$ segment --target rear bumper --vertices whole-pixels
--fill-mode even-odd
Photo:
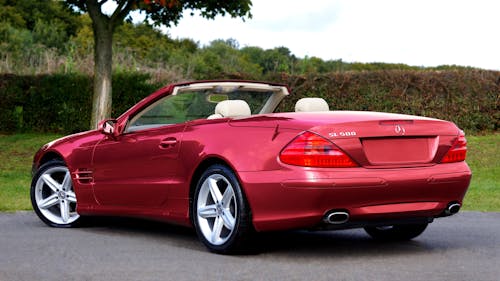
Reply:
[[[470,183],[471,171],[465,162],[441,164],[430,167],[395,169],[376,169],[354,168],[332,169],[315,169],[291,166],[285,167],[281,170],[252,172],[238,172],[241,181],[252,211],[254,227],[259,231],[281,230],[299,228],[313,228],[321,225],[323,216],[331,210],[344,210],[350,214],[349,224],[362,226],[375,221],[379,222],[395,220],[430,219],[441,216],[450,202],[461,203]],[[342,228],[340,224],[337,228]]]

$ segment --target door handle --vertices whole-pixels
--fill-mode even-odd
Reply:
[[[173,147],[178,143],[177,139],[173,137],[169,137],[162,140],[161,141],[159,145],[159,146],[161,149],[165,149]]]

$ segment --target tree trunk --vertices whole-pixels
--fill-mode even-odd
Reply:
[[[106,15],[101,12],[101,4],[95,0],[88,0],[86,4],[90,16],[92,20],[94,40],[94,80],[91,122],[90,127],[93,129],[97,128],[98,123],[105,118],[109,118],[111,114],[112,94],[112,42],[114,27],[113,21]]]
[[[94,57],[94,83],[91,122],[91,128],[97,128],[98,122],[105,118],[109,118],[111,114],[112,94],[112,40],[113,34],[112,27],[104,23],[99,24],[94,21],[94,38],[95,42]]]

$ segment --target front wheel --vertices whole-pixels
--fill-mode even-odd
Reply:
[[[251,230],[251,222],[249,208],[239,183],[234,173],[228,167],[221,165],[212,165],[203,173],[198,182],[195,191],[192,206],[192,213],[193,223],[199,238],[210,251],[221,254],[229,254],[237,252],[245,251]]]
[[[79,222],[80,217],[76,210],[77,199],[73,187],[70,173],[65,163],[59,160],[52,160],[42,165],[35,174],[32,181],[30,193],[31,201],[33,208],[35,212],[43,222],[50,226],[57,227],[69,227],[73,226]]]
[[[376,227],[364,227],[365,231],[373,238],[378,240],[389,241],[399,241],[410,240],[418,236],[423,233],[426,228],[428,224],[424,223],[425,224],[416,224],[396,225]]]

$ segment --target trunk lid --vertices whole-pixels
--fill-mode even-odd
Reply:
[[[316,133],[330,140],[346,153],[361,166],[368,168],[385,168],[426,166],[433,165],[440,162],[442,158],[450,148],[460,131],[455,124],[447,121],[423,117],[395,114],[372,112],[358,112],[336,111],[325,113],[309,113],[298,116],[292,115],[297,122],[295,128],[302,128]],[[291,128],[294,122],[284,119],[278,122],[282,128]]]
[[[323,112],[279,113],[253,116],[229,121],[231,126],[265,127],[274,128],[274,136],[286,130],[299,131],[310,131],[318,134],[330,140],[360,165],[366,168],[395,168],[428,166],[437,164],[449,150],[458,136],[460,129],[451,122],[431,118],[408,115],[374,112],[342,111]]]
[[[328,138],[347,153],[362,166],[370,168],[381,168],[426,166],[438,163],[451,146],[459,131],[453,123],[434,119],[425,119],[420,117],[400,119],[385,119],[349,122],[338,124],[321,125],[311,129]]]

